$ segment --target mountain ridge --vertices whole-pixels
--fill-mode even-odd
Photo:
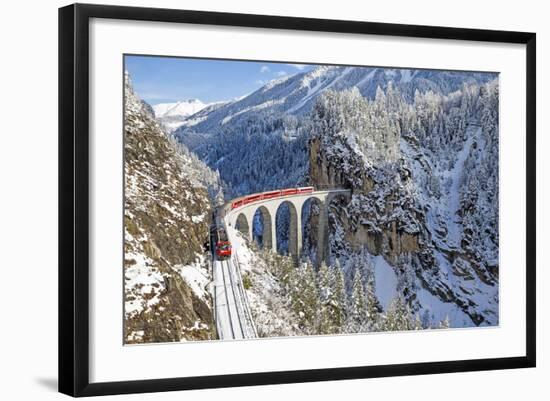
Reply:
[[[390,82],[403,93],[407,99],[412,100],[417,89],[422,92],[432,90],[446,95],[461,88],[463,84],[485,82],[497,74],[463,72],[459,71],[440,71],[409,69],[389,69],[373,67],[320,66],[310,71],[304,72],[270,81],[254,92],[243,98],[223,104],[207,113],[195,113],[201,119],[190,125],[183,123],[175,134],[183,136],[186,130],[203,133],[218,133],[225,130],[228,122],[236,124],[258,113],[302,115],[310,111],[317,97],[328,89],[339,91],[356,87],[365,98],[373,99],[379,87],[384,91]]]

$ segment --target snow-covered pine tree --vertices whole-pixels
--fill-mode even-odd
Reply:
[[[412,305],[414,300],[415,295],[417,291],[416,277],[412,259],[411,254],[401,254],[398,258],[397,263],[399,270],[399,274],[397,286],[397,291],[403,294],[403,298],[404,302],[408,305]]]
[[[448,315],[441,321],[440,322],[438,326],[439,329],[446,329],[451,327],[449,316]]]
[[[428,309],[425,309],[421,316],[421,323],[423,328],[430,328],[432,323],[431,324],[432,320],[430,313]]]
[[[414,330],[421,330],[424,328],[422,322],[422,321],[419,314],[416,314],[414,320],[413,327],[414,325]]]
[[[380,317],[380,313],[382,309],[376,296],[375,289],[375,278],[373,273],[367,275],[366,292],[365,291],[366,303],[366,311],[367,323],[369,331],[375,331],[378,329]]]
[[[331,284],[330,272],[325,262],[322,262],[317,273],[320,307],[318,324],[319,322],[318,331],[321,334],[326,334],[333,333],[334,327],[332,304],[334,295]]]
[[[334,299],[335,304],[334,306],[335,312],[334,321],[335,325],[338,329],[338,332],[342,332],[345,324],[346,319],[347,303],[347,297],[344,273],[337,259],[335,266],[332,270],[333,285]]]
[[[361,332],[365,328],[366,322],[366,301],[361,270],[360,268],[356,268],[353,281],[351,294],[350,305],[348,330],[351,332]]]
[[[388,308],[385,315],[383,317],[381,327],[382,331],[401,331],[414,329],[414,324],[411,312],[408,306],[400,294],[393,299]]]
[[[286,291],[289,291],[292,284],[295,280],[295,276],[297,275],[297,272],[291,257],[285,256],[276,255],[278,276]]]
[[[316,281],[315,272],[313,266],[310,262],[302,263],[300,268],[296,269],[291,286],[291,303],[292,309],[299,318],[302,329],[307,333],[315,333],[315,328],[318,316],[319,298],[319,294]]]
[[[337,260],[335,267],[329,267],[323,262],[320,267],[318,273],[319,292],[320,300],[319,327],[318,331],[322,334],[326,334],[339,333],[343,331],[346,317],[347,296],[346,292],[344,274]]]

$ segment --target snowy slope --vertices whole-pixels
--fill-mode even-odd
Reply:
[[[229,122],[237,124],[256,114],[260,111],[265,114],[283,113],[299,115],[309,112],[317,97],[327,90],[341,90],[357,87],[363,96],[373,99],[379,86],[384,90],[390,81],[396,86],[400,88],[407,98],[413,98],[415,90],[427,91],[432,90],[446,94],[459,89],[463,83],[483,82],[488,79],[487,75],[456,72],[358,67],[320,66],[311,71],[281,78],[269,82],[260,89],[241,99],[220,106],[203,114],[201,120],[192,125],[193,131],[204,133],[214,133],[225,128]],[[187,127],[183,124],[182,131]]]
[[[371,99],[375,98],[378,87],[385,91],[390,83],[401,92],[407,101],[412,101],[416,90],[423,92],[430,91],[446,94],[461,88],[463,84],[488,81],[492,75],[483,74],[420,70],[324,66],[319,66],[313,70],[273,80],[254,92],[240,99],[208,107],[188,117],[173,134],[213,169],[219,170],[222,179],[226,184],[226,193],[231,197],[280,187],[303,184],[307,171],[307,142],[311,129],[310,112],[318,98],[329,91],[340,91],[356,87],[362,96]]]
[[[233,264],[239,264],[242,277],[246,277],[249,284],[245,290],[245,295],[254,323],[254,331],[257,337],[277,337],[301,335],[305,334],[298,328],[298,317],[290,310],[288,296],[282,289],[282,284],[270,269],[267,259],[272,259],[272,254],[264,253],[252,248],[250,243],[244,238],[240,232],[232,227],[228,226],[228,231],[234,251]]]
[[[429,326],[448,319],[452,326],[498,325],[498,81],[495,74],[485,74],[422,70],[320,66],[310,71],[274,80],[247,96],[228,103],[205,108],[186,119],[174,135],[211,168],[219,171],[229,197],[284,187],[307,185],[353,188],[352,202],[335,209],[332,215],[331,262],[355,260],[357,265],[374,264],[380,287],[376,289],[383,308],[388,309],[395,298],[402,296],[414,313],[428,316],[432,321]],[[354,268],[346,268],[349,280]],[[264,281],[260,287],[265,288],[270,284]]]
[[[227,231],[229,240],[232,244],[233,250],[231,259],[225,260],[221,260],[217,259],[213,261],[213,291],[215,303],[217,332],[220,339],[244,339],[257,337],[256,329],[242,281],[241,263],[238,256],[242,248],[240,245],[242,242],[234,229],[230,228]],[[242,267],[249,267],[246,263]]]
[[[313,185],[328,185],[354,188],[350,204],[332,209],[335,227],[331,234],[332,256],[344,260],[354,259],[351,267],[375,265],[376,290],[384,309],[396,293],[407,301],[414,312],[431,317],[432,321],[448,320],[452,326],[494,325],[499,323],[498,310],[498,84],[496,80],[482,85],[474,85],[446,96],[429,92],[417,95],[412,106],[402,100],[398,92],[390,89],[376,96],[374,102],[365,101],[357,91],[331,93],[322,97],[315,110],[316,121],[310,156],[310,176]]]
[[[197,99],[190,99],[171,103],[163,103],[157,104],[152,106],[155,114],[156,118],[172,117],[176,116],[186,117],[190,115],[194,114],[208,106],[208,104],[206,104]]]
[[[181,145],[170,138],[144,106],[133,90],[128,76],[126,76],[125,89],[125,155],[124,159],[125,179],[124,219],[125,226],[124,245],[124,313],[125,343],[164,342],[209,339],[215,337],[211,301],[205,287],[211,279],[208,262],[204,256],[202,246],[208,238],[208,221],[211,205],[207,181],[216,182],[216,175]]]
[[[161,103],[152,106],[155,116],[169,131],[173,131],[185,124],[187,118],[207,108],[211,108],[222,105],[225,102],[204,103],[198,99],[190,99],[171,103]]]

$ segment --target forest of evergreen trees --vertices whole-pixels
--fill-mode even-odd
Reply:
[[[357,258],[352,279],[347,281],[344,271],[337,261],[332,267],[322,262],[318,269],[309,261],[303,262],[297,268],[293,257],[279,255],[269,251],[260,251],[259,255],[267,265],[269,271],[281,284],[282,292],[281,296],[287,299],[287,306],[295,315],[301,331],[304,335],[345,334],[381,331],[399,331],[444,328],[451,327],[448,319],[438,322],[432,322],[428,317],[413,313],[403,297],[398,295],[391,302],[388,308],[384,311],[376,296],[375,289],[376,285],[372,267],[366,265]]]
[[[426,307],[416,294],[424,288],[447,302],[460,302],[476,324],[494,321],[498,273],[498,80],[482,84],[463,85],[461,90],[445,95],[429,91],[424,93],[417,91],[410,102],[390,83],[385,91],[379,88],[373,100],[366,99],[356,88],[337,92],[328,90],[317,99],[307,124],[301,124],[301,130],[309,129],[308,138],[320,138],[324,161],[342,176],[342,186],[353,189],[351,203],[329,209],[331,267],[322,265],[317,271],[307,260],[292,271],[283,258],[274,271],[282,271],[281,279],[290,301],[289,307],[295,312],[305,333],[347,333],[367,331],[406,330],[451,325],[448,318],[433,319],[433,307]],[[346,241],[346,233],[338,218],[343,212],[354,226],[363,225],[374,235],[383,236],[394,224],[397,232],[415,236],[421,244],[417,250],[401,253],[391,241],[389,233],[376,252],[384,255],[392,265],[398,281],[394,299],[383,310],[375,295],[375,279],[366,254],[354,252]],[[316,245],[311,227],[304,227],[304,255],[312,257]],[[485,295],[487,304],[469,303],[469,295],[478,293],[485,283],[493,288]],[[281,237],[278,249],[284,250],[289,219],[276,219]],[[281,176],[281,171],[256,182],[266,183]],[[371,179],[374,187],[364,192],[364,177]],[[450,283],[449,268],[455,273],[460,286]],[[304,222],[310,222],[309,208],[305,208]],[[444,252],[455,252],[448,263]],[[464,153],[463,166],[457,164]],[[251,155],[261,154],[261,147]],[[484,284],[473,281],[477,276]],[[296,160],[303,160],[299,151]]]
[[[212,188],[223,186],[225,198],[273,189],[303,185],[330,184],[352,189],[351,202],[330,210],[329,265],[316,270],[307,261],[293,272],[280,275],[290,301],[289,305],[299,318],[303,331],[311,333],[332,333],[437,327],[450,324],[443,314],[452,306],[457,325],[497,324],[498,320],[498,217],[499,82],[495,74],[457,74],[434,70],[408,82],[385,81],[384,85],[366,88],[334,85],[311,99],[311,108],[295,115],[278,109],[249,107],[260,93],[262,104],[282,104],[282,98],[267,98],[268,92],[251,94],[246,107],[239,108],[239,102],[230,105],[231,114],[223,114],[219,108],[209,122],[177,131],[178,140],[186,141],[200,160],[215,172],[208,177]],[[361,229],[372,239],[371,255],[382,255],[391,266],[398,280],[395,299],[383,309],[374,297],[376,284],[366,256],[348,242]],[[331,169],[337,176],[332,183],[317,182],[310,175],[310,144],[319,139],[324,168]],[[285,217],[276,219],[279,250],[287,250],[289,214],[282,213]],[[305,226],[303,255],[315,255],[314,229]],[[426,290],[441,303],[424,305],[416,294]],[[397,244],[404,235],[409,235],[409,248]],[[316,210],[306,208],[303,220],[307,222]],[[258,216],[255,228],[256,237],[262,232]],[[443,310],[435,320],[431,316],[436,308]],[[286,271],[282,263],[274,271]],[[345,225],[340,221],[343,214],[347,220]]]

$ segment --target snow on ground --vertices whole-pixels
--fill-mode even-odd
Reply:
[[[468,315],[463,312],[456,304],[441,301],[440,299],[433,295],[428,291],[422,288],[418,288],[415,295],[422,306],[421,316],[427,311],[433,326],[449,317],[450,327],[475,327],[475,325]]]
[[[432,294],[421,286],[420,282],[417,282],[416,288],[416,298],[419,302],[422,308],[419,313],[422,317],[427,311],[433,325],[444,320],[448,317],[452,327],[470,327],[475,325],[467,314],[464,313],[455,303],[445,302]],[[393,268],[380,254],[372,258],[372,263],[374,267],[375,277],[375,292],[378,299],[385,311],[392,301],[397,294],[397,286],[398,280]]]
[[[127,317],[138,314],[143,310],[159,302],[161,292],[164,288],[164,280],[162,274],[157,270],[151,267],[152,261],[142,253],[128,253],[124,256],[126,260],[136,262],[129,266],[126,266],[124,274],[125,282],[125,290],[126,294],[124,310]]]
[[[269,81],[260,89],[263,93],[274,87],[287,81],[291,76],[292,75],[286,75]],[[241,99],[245,97],[247,96],[242,96]]]
[[[177,130],[180,127],[184,125],[185,125],[185,121],[177,121],[171,122],[167,121],[163,121],[163,125],[167,128],[169,132],[173,132]]]
[[[485,284],[480,280],[474,280],[455,274],[455,270],[444,252],[460,249],[463,225],[459,215],[461,188],[464,178],[469,173],[463,169],[466,162],[472,151],[473,144],[477,143],[478,148],[485,149],[481,127],[475,124],[470,124],[466,129],[466,138],[460,150],[453,155],[451,167],[447,163],[435,164],[430,161],[437,158],[428,157],[417,149],[414,144],[406,140],[400,141],[401,151],[409,159],[413,178],[420,188],[422,182],[428,182],[432,176],[437,177],[441,184],[440,202],[437,195],[434,203],[434,198],[417,189],[416,195],[422,203],[429,206],[426,212],[426,228],[430,231],[432,240],[436,246],[433,254],[436,259],[441,278],[449,288],[453,289],[458,296],[473,302],[471,309],[482,313],[486,320],[485,324],[498,324],[498,285],[491,286]],[[447,303],[440,300],[425,289],[419,289],[418,298],[421,305],[438,319],[445,318],[445,314],[449,315],[451,326],[458,327],[473,326],[472,320],[453,303]]]
[[[231,313],[234,309],[234,301],[230,307],[228,296],[232,294],[232,291],[227,291],[224,280],[225,276],[223,271],[225,268],[220,260],[215,260],[213,263],[213,287],[212,285],[215,313],[215,318],[218,337],[222,340],[235,338],[235,334],[231,317]]]
[[[353,67],[347,67],[343,69],[342,73],[332,80],[326,85],[326,79],[321,79],[312,87],[309,86],[310,82],[308,79],[306,82],[306,78],[317,78],[312,74],[307,74],[311,76],[311,77],[306,76],[302,81],[302,85],[308,87],[308,91],[306,95],[296,104],[287,111],[289,113],[293,113],[303,107],[306,103],[314,98],[319,92],[323,92],[331,88],[335,84],[342,79],[351,72],[353,71]],[[321,73],[334,67],[326,66],[327,70],[319,69],[320,74]]]
[[[440,253],[436,251],[435,255],[438,261],[438,264],[442,272],[444,272],[443,277],[447,278],[447,285],[452,288],[456,289],[459,294],[466,296],[469,301],[473,303],[472,308],[478,312],[482,312],[486,320],[482,325],[498,325],[499,321],[498,316],[499,305],[498,307],[499,286],[495,285],[491,286],[484,283],[480,280],[468,280],[454,274],[448,260]],[[457,327],[458,326],[464,327],[473,325],[471,321],[466,325],[462,325],[462,316],[455,314],[456,320],[455,322],[450,314],[451,326]],[[441,303],[444,305],[440,308],[445,308],[448,303]]]
[[[373,263],[375,275],[375,292],[378,299],[385,311],[397,293],[396,289],[397,287],[397,277],[393,269],[381,255],[373,257]]]
[[[206,212],[203,213],[199,215],[197,215],[191,216],[191,221],[192,219],[193,223],[199,223],[203,221],[206,216]]]
[[[231,242],[233,247],[232,258],[225,260],[215,260],[213,264],[213,274],[214,280],[213,284],[216,314],[216,322],[220,339],[235,339],[252,338],[256,337],[255,331],[253,325],[253,319],[247,305],[247,299],[239,271],[240,264],[237,259],[237,249],[244,250],[240,246],[241,242],[239,237],[233,229],[227,231],[229,241]],[[243,258],[244,261],[248,262],[247,258]]]
[[[410,82],[416,73],[416,71],[413,72],[413,71],[406,69],[402,69],[401,72],[401,81],[402,83],[406,83]]]
[[[211,278],[206,268],[206,260],[203,255],[199,255],[194,263],[190,265],[177,265],[173,267],[181,276],[197,296],[203,300],[207,300],[207,286],[210,282]]]
[[[378,71],[378,68],[374,68],[362,79],[358,82],[355,86],[360,88],[362,86],[373,78],[374,74]]]
[[[231,226],[226,225],[226,231],[231,242],[232,246],[232,250],[237,256],[241,267],[242,273],[249,272],[252,268],[254,257],[253,251],[249,249],[247,241],[238,230]]]
[[[208,325],[198,320],[194,322],[193,326],[189,327],[182,327],[182,329],[185,333],[189,333],[196,332],[209,329]],[[184,336],[182,336],[179,341],[180,342],[186,342],[189,340]]]
[[[159,118],[166,117],[180,116],[185,117],[194,114],[208,106],[210,104],[206,104],[197,99],[191,99],[189,100],[180,101],[173,103],[162,103],[154,105],[152,107],[155,113],[155,117]]]
[[[181,122],[181,123],[178,127],[178,128],[182,126],[191,127],[200,123],[206,120],[207,116],[202,116],[194,117],[190,116],[190,117]]]
[[[464,164],[467,158],[470,153],[472,144],[475,138],[479,136],[482,128],[478,128],[474,135],[470,134],[462,149],[457,155],[454,168],[447,174],[451,181],[451,185],[448,193],[447,206],[448,210],[447,211],[448,217],[447,222],[448,232],[447,237],[449,245],[456,247],[459,247],[460,236],[462,228],[461,221],[457,221],[458,218],[457,213],[460,207],[460,187],[463,174]]]
[[[233,114],[227,116],[222,120],[221,124],[224,125],[226,124],[234,118],[244,113],[251,111],[258,111],[275,105],[284,103],[284,97],[283,99],[275,100],[270,100],[260,104],[244,108]]]
[[[265,261],[249,247],[247,241],[238,230],[231,226],[227,226],[228,235],[232,243],[234,253],[237,255],[243,277],[247,277],[250,281],[251,285],[245,292],[256,328],[259,337],[274,337],[293,336],[302,334],[298,328],[296,318],[289,309],[286,298],[282,297],[280,283],[270,272]]]

